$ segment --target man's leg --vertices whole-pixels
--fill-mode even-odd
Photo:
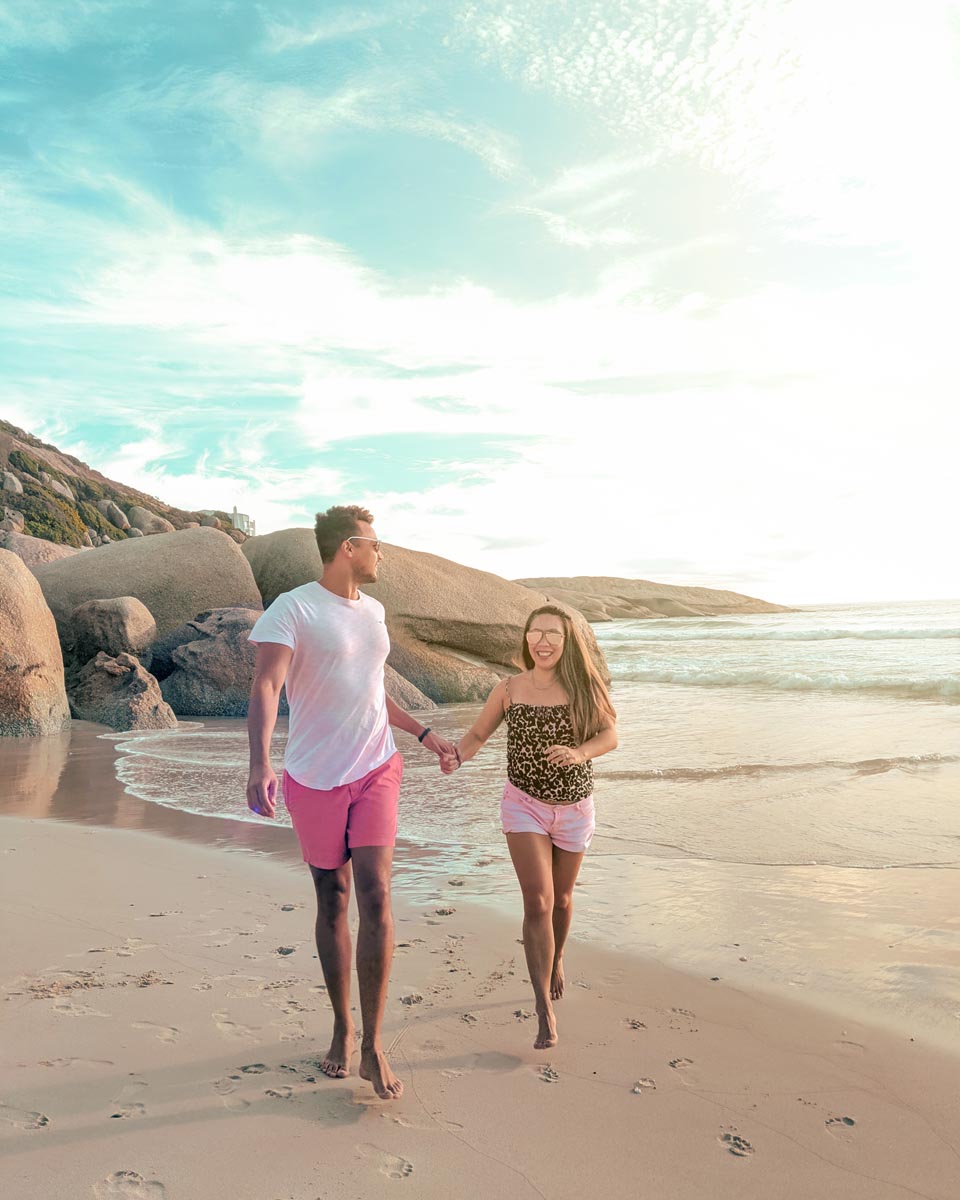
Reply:
[[[355,1046],[355,1031],[350,1009],[351,942],[348,921],[348,910],[350,894],[351,866],[348,861],[341,868],[325,869],[311,866],[317,898],[316,941],[322,971],[334,1014],[334,1028],[329,1053],[320,1063],[322,1072],[332,1078],[343,1078],[349,1074],[349,1065]]]
[[[393,950],[393,922],[390,893],[393,846],[362,846],[352,848],[353,870],[359,914],[357,965],[362,1023],[360,1076],[372,1083],[378,1096],[384,1099],[398,1098],[402,1094],[403,1084],[393,1073],[383,1051],[381,1031]]]
[[[569,852],[554,845],[552,849],[553,903],[552,921],[554,937],[554,954],[550,986],[550,994],[552,1001],[562,998],[564,991],[564,974],[562,960],[563,951],[572,920],[574,886],[584,857],[584,852]]]
[[[546,834],[524,832],[505,834],[522,893],[524,906],[523,941],[530,980],[534,990],[535,1006],[539,1022],[538,1034],[534,1044],[534,1049],[546,1049],[556,1045],[558,1038],[549,988],[554,959],[554,941],[552,914],[554,904],[552,870],[552,843]]]

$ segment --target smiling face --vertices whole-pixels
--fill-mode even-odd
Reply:
[[[379,541],[372,525],[363,521],[357,521],[357,533],[346,540],[347,552],[349,556],[354,577],[357,583],[376,583],[379,567],[383,554]]]
[[[528,650],[535,665],[545,669],[556,668],[564,652],[565,637],[564,622],[559,616],[548,613],[542,613],[534,616],[525,635]]]

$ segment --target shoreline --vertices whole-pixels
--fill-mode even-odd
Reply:
[[[691,859],[641,859],[629,901],[634,916],[626,917],[603,872],[601,859],[585,861],[572,939],[582,946],[592,942],[641,962],[652,962],[696,980],[706,980],[883,1030],[894,1037],[911,1037],[951,1055],[960,1054],[955,988],[948,956],[941,963],[906,940],[904,950],[882,948],[895,940],[894,913],[910,911],[913,924],[951,925],[949,895],[952,872],[901,869],[876,871],[792,868],[813,906],[826,904],[829,921],[812,906],[808,926],[787,908],[792,923],[784,924],[772,902],[770,869],[762,864]],[[3,746],[8,788],[0,813],[69,822],[82,828],[135,829],[184,844],[210,847],[303,869],[291,828],[234,816],[213,818],[128,793],[114,771],[116,734],[104,736],[104,727],[76,720],[61,738],[29,739]],[[401,837],[394,869],[394,901],[415,907],[427,903],[468,902],[519,929],[522,912],[508,860],[483,846],[453,862],[447,845],[435,847]],[[942,970],[938,988],[924,1008],[877,983],[893,962],[915,963],[917,972]],[[835,970],[839,952],[865,964],[845,981],[812,975],[813,951],[795,940],[798,932],[810,948],[828,933],[837,940],[832,955]],[[880,921],[859,930],[849,898],[861,887],[886,900]],[[206,732],[231,731],[237,722],[207,722]],[[451,874],[467,880],[468,889],[450,886]],[[714,894],[723,911],[710,911],[709,896]],[[841,888],[848,900],[832,911]],[[418,767],[414,761],[409,772],[411,785]],[[923,897],[920,908],[909,896]],[[605,931],[598,941],[598,921]]]
[[[4,978],[5,1014],[15,1037],[8,1042],[2,1130],[10,1194],[59,1199],[66,1179],[79,1185],[76,1195],[190,1198],[213,1194],[368,1197],[389,1179],[415,1178],[422,1196],[461,1195],[465,1172],[520,1196],[581,1197],[586,1187],[615,1196],[636,1191],[638,1171],[656,1195],[734,1197],[836,1195],[873,1200],[918,1195],[947,1199],[955,1177],[960,1116],[955,1059],[922,1044],[794,1003],[695,978],[655,962],[575,942],[568,952],[568,994],[558,1006],[561,1045],[536,1053],[518,924],[475,904],[396,906],[397,948],[384,1037],[408,1089],[401,1101],[381,1102],[357,1076],[331,1082],[315,1071],[330,1025],[312,939],[312,889],[306,872],[259,854],[231,853],[143,833],[8,816],[0,822],[0,845],[7,867],[6,924],[16,975]],[[67,873],[78,872],[87,885],[80,917]],[[257,1146],[269,1128],[273,1148],[268,1166]]]

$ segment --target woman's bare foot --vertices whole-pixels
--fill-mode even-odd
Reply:
[[[340,1031],[335,1026],[330,1048],[326,1057],[321,1061],[320,1066],[321,1071],[330,1078],[346,1078],[349,1074],[349,1064],[355,1049],[355,1034],[352,1026]]]
[[[359,1072],[360,1077],[371,1082],[377,1095],[382,1099],[398,1099],[403,1091],[403,1083],[394,1075],[382,1050],[366,1049],[362,1051]]]
[[[554,962],[550,986],[550,996],[551,1000],[558,1000],[562,998],[564,994],[564,983],[565,983],[562,957],[558,957]]]
[[[558,1039],[555,1016],[551,1007],[547,1006],[543,1012],[538,1011],[539,1028],[537,1037],[534,1043],[534,1049],[547,1049],[557,1045]]]

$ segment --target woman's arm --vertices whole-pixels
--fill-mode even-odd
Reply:
[[[609,721],[598,733],[576,748],[557,745],[551,746],[546,752],[546,759],[554,765],[569,766],[595,759],[617,747],[618,743],[615,722]]]
[[[456,746],[456,759],[450,765],[451,771],[463,763],[474,757],[504,719],[505,703],[507,696],[506,681],[502,680],[494,688],[489,695],[480,714],[474,724]]]

